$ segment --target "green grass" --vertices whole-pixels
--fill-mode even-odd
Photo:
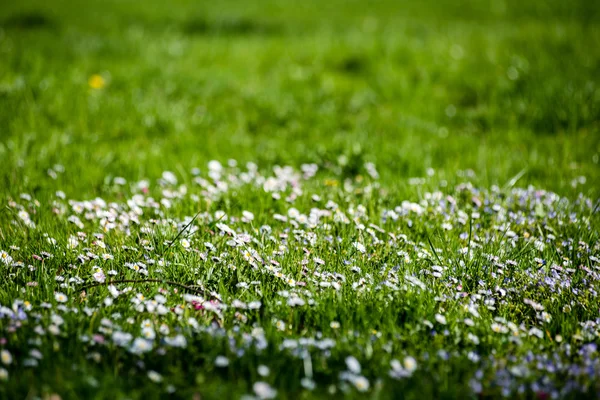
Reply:
[[[561,396],[595,396],[600,390],[600,364],[590,344],[598,340],[599,199],[600,191],[600,6],[592,1],[337,1],[175,2],[143,1],[42,2],[25,0],[0,5],[0,204],[0,249],[14,260],[1,265],[0,305],[18,310],[22,299],[33,304],[19,327],[6,310],[0,320],[0,348],[12,354],[8,380],[0,382],[0,398],[42,398],[56,392],[64,398],[165,397],[171,388],[179,398],[239,398],[261,379],[277,389],[279,398],[365,396],[376,398],[454,398],[472,392],[472,378],[483,384],[483,397],[499,397],[504,386],[516,397],[541,396],[575,385],[579,389]],[[188,340],[185,350],[156,344],[152,352],[138,356],[112,343],[112,330],[139,334],[144,319],[169,326],[171,338],[178,331]],[[219,316],[193,308],[169,282],[201,286],[220,295],[222,303],[262,301],[259,310],[223,310]],[[133,287],[109,305],[102,303],[110,292],[103,286],[88,289],[82,299],[81,288],[94,282],[94,267],[118,272],[114,279],[146,279],[127,265],[136,262],[149,264],[149,277],[162,283],[119,283],[117,288]],[[372,232],[324,214],[314,226],[273,219],[293,207],[308,217],[312,208],[325,209],[329,200]],[[319,166],[315,177],[283,179],[280,200],[262,188],[275,166],[291,166],[297,171],[310,162]],[[255,239],[246,245],[263,259],[253,269],[237,247],[229,246],[230,234],[219,231],[220,222]],[[167,290],[167,315],[137,311],[129,299],[139,293],[151,299],[160,288]],[[340,377],[350,354],[358,359],[371,388],[365,395]],[[335,339],[333,349],[309,349],[311,368],[304,353],[279,349],[286,339]],[[413,356],[419,365],[410,378],[390,379],[390,360]],[[560,358],[555,372],[539,370],[528,354]],[[514,335],[491,332],[497,317],[524,327]],[[227,166],[221,178],[229,187],[218,187],[208,173],[210,159]],[[291,308],[278,292],[287,290],[315,303]],[[292,288],[265,267],[278,260],[284,277],[308,283]],[[340,289],[319,286],[320,281],[334,282],[334,276],[313,277],[314,271],[344,274]],[[47,331],[54,313],[65,319],[57,335],[35,332],[36,325]],[[543,323],[523,298],[542,303],[552,319]],[[65,293],[76,314],[56,306],[55,292]],[[146,199],[139,222],[128,224],[139,198]],[[316,391],[302,390],[300,380],[312,370]],[[105,227],[107,215],[97,209],[120,215],[122,226]],[[73,203],[98,198],[113,204],[87,203],[89,218]],[[268,344],[262,351],[247,341],[253,331]],[[247,161],[256,163],[258,171],[241,185]],[[44,354],[37,367],[26,366],[33,348]],[[481,307],[478,319],[463,308],[470,300]],[[113,255],[113,260],[78,259],[87,253]],[[80,336],[102,334],[104,344],[86,343]],[[423,214],[401,207],[404,200],[421,204]],[[67,244],[79,231],[87,235],[74,250]],[[164,171],[174,171],[179,183],[159,181]],[[431,276],[431,265],[445,266],[440,280]],[[160,372],[163,382],[148,382],[148,370]],[[228,356],[229,367],[215,367],[217,355]],[[244,209],[255,214],[252,223],[240,222]],[[425,282],[422,291],[409,282],[411,274]],[[94,235],[103,233],[106,250],[94,243]],[[196,233],[181,230],[195,216]],[[512,367],[525,365],[530,372],[519,377]],[[271,368],[269,376],[258,376],[260,363]],[[588,367],[586,374],[574,375],[572,365]],[[435,314],[446,315],[446,328],[434,320]],[[185,250],[179,240],[188,235],[192,246]],[[187,325],[189,316],[200,322],[197,330]],[[74,214],[82,220],[82,228],[67,219]],[[542,328],[543,338],[528,334],[535,327]],[[136,182],[147,179],[150,185],[146,193]],[[365,255],[354,248],[355,241],[366,245]],[[369,173],[368,163],[375,163],[379,177]],[[571,285],[559,289],[544,278]],[[120,327],[101,327],[103,317]],[[54,255],[41,261],[33,257],[44,252]],[[182,316],[170,310],[186,303]],[[478,335],[479,345],[468,340],[467,333]],[[125,177],[127,185],[114,184],[114,177]],[[461,322],[471,314],[473,328]],[[260,282],[245,289],[238,282]],[[353,214],[361,204],[366,215]],[[471,350],[482,359],[468,360]],[[574,270],[555,272],[558,265]],[[98,308],[87,316],[84,307]],[[210,253],[205,241],[217,247]],[[283,321],[283,331],[272,321]]]

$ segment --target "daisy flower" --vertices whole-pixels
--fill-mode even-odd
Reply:
[[[56,301],[60,303],[64,303],[67,302],[68,298],[65,294],[60,292],[56,292],[54,296]]]
[[[253,389],[257,397],[261,399],[272,399],[276,397],[277,391],[271,387],[268,383],[258,381],[260,382],[256,382],[253,386]]]
[[[257,369],[258,374],[263,377],[265,377],[269,375],[270,373],[270,369],[265,365],[259,365]]]
[[[417,368],[417,362],[414,357],[408,356],[404,358],[403,362],[403,366],[406,371],[412,374]]]
[[[215,365],[222,368],[227,367],[229,364],[229,360],[227,357],[220,355],[216,357],[215,361]]]
[[[162,375],[155,371],[151,370],[147,373],[148,378],[153,382],[158,383],[162,382],[163,378]]]
[[[0,353],[0,361],[5,365],[9,365],[11,364],[13,359],[11,353],[7,350],[1,350]]]
[[[440,314],[436,314],[435,316],[435,320],[439,323],[443,325],[446,325],[447,323],[446,317]]]
[[[348,370],[353,373],[357,375],[361,373],[361,368],[360,364],[356,358],[352,356],[348,356],[345,360]]]
[[[356,388],[359,392],[365,392],[369,390],[370,384],[368,380],[363,376],[357,376],[352,379],[352,382]]]
[[[152,342],[149,340],[142,338],[136,338],[132,344],[130,351],[135,354],[140,354],[148,352],[152,350],[153,346]]]
[[[13,260],[11,256],[5,251],[0,251],[0,261],[2,261],[5,265],[9,265],[11,264]]]

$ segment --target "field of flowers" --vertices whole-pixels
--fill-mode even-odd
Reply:
[[[450,393],[515,396],[535,393],[537,397],[579,396],[600,391],[599,322],[600,242],[598,238],[598,204],[583,196],[570,200],[534,187],[480,189],[467,182],[451,188],[424,191],[412,201],[387,202],[374,164],[365,165],[367,176],[341,182],[331,179],[324,188],[315,184],[316,164],[303,164],[299,170],[282,166],[263,176],[252,163],[240,167],[231,159],[226,166],[212,160],[205,170],[193,169],[190,184],[181,184],[173,172],[165,171],[159,180],[130,182],[119,176],[108,180],[108,189],[116,200],[67,198],[60,190],[44,205],[26,192],[8,202],[9,221],[3,234],[22,246],[10,245],[0,254],[9,282],[2,297],[11,300],[2,305],[2,379],[23,388],[40,375],[52,382],[78,375],[83,379],[61,384],[76,393],[115,381],[122,387],[144,383],[149,393],[191,393],[195,384],[202,394],[206,379],[210,394],[232,396],[238,387],[259,398],[275,398],[279,389],[285,393],[370,393],[376,396],[400,395],[410,388],[431,398]],[[213,387],[215,380],[230,381],[226,387]],[[418,188],[428,181],[423,178],[412,183]]]
[[[600,397],[600,88],[600,28],[593,22],[600,14],[591,1],[537,2],[495,1],[484,7],[473,1],[426,3],[333,1],[327,7],[313,0],[300,4],[264,0],[247,5],[225,0],[218,9],[186,0],[172,5],[151,0],[143,6],[131,1],[92,1],[84,8],[71,1],[12,3],[0,8],[0,311],[0,399],[287,399],[354,398],[395,399],[464,398],[582,399]]]

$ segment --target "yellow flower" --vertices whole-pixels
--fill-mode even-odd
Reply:
[[[102,89],[105,85],[106,83],[104,79],[101,75],[95,74],[89,78],[88,82],[89,86],[93,89]]]

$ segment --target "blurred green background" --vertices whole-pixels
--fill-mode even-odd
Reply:
[[[62,164],[67,170],[56,179],[69,195],[83,197],[98,194],[106,174],[121,175],[131,179],[157,176],[164,168],[185,173],[211,159],[253,161],[262,166],[311,162],[332,166],[344,154],[360,168],[362,161],[374,161],[390,187],[405,187],[406,177],[423,176],[428,167],[437,170],[436,178],[454,180],[460,170],[472,169],[480,185],[503,184],[524,169],[519,185],[534,184],[571,196],[580,191],[598,197],[600,138],[600,2],[587,0],[561,1],[385,1],[181,1],[0,1],[0,177],[9,193],[43,188],[53,165]]]

